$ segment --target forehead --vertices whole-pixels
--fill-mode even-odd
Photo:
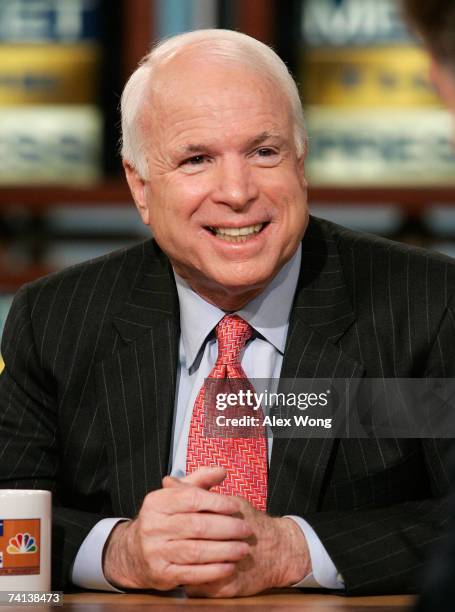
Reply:
[[[263,71],[259,71],[250,66],[222,58],[205,58],[189,54],[172,59],[154,73],[149,92],[150,101],[143,116],[145,129],[151,128],[152,133],[156,131],[182,135],[195,130],[210,131],[226,131],[230,128],[243,132],[254,131],[278,131],[282,133],[290,129],[291,119],[290,103],[281,86]]]

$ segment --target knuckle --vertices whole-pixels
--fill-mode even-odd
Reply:
[[[192,534],[196,539],[204,537],[206,531],[205,522],[202,516],[197,515],[192,517],[190,522],[190,526]]]
[[[240,539],[245,537],[245,523],[243,519],[233,518],[232,521],[232,528],[235,535],[237,537]]]
[[[139,536],[141,541],[142,541],[142,535],[147,533],[148,529],[148,522],[146,518],[143,514],[139,514],[137,518],[131,523],[131,526],[134,530]]]
[[[144,540],[140,542],[140,548],[147,563],[147,564],[151,569],[156,563],[156,550],[152,543],[148,540]]]
[[[231,553],[235,558],[240,559],[244,557],[248,554],[249,550],[249,546],[247,544],[241,543],[233,543],[231,546]]]
[[[167,541],[162,549],[163,554],[169,563],[178,564],[184,564],[188,563],[188,559],[187,546],[186,542],[176,541]]]
[[[237,587],[236,587],[235,583],[229,583],[220,587],[219,589],[214,596],[218,598],[228,598],[235,597],[238,593]]]
[[[160,496],[158,495],[159,491],[155,491],[146,495],[142,503],[142,505],[137,516],[137,519],[148,520],[153,516],[162,512],[161,507]]]
[[[156,502],[157,495],[157,491],[152,491],[145,496],[142,503],[141,512],[150,510],[150,508],[153,508]]]
[[[199,509],[201,493],[199,489],[195,487],[188,487],[181,491],[185,502],[188,506],[190,510],[197,510]]]
[[[188,541],[186,544],[186,548],[185,555],[188,562],[194,563],[198,563],[201,561],[202,553],[200,545],[197,541]]]
[[[245,499],[237,497],[238,498],[234,498],[236,502],[236,513],[243,518],[249,514],[250,508],[250,504]]]
[[[162,514],[158,519],[160,520],[154,521],[153,528],[153,533],[162,536],[171,533],[175,533],[175,527],[176,527],[173,523],[172,519],[167,515]]]
[[[167,583],[167,584],[172,582],[173,578],[173,572],[172,565],[169,563],[164,565],[161,571],[160,576],[161,581]]]
[[[150,516],[147,514],[139,514],[133,523],[134,523],[134,527],[135,531],[139,538],[141,542],[145,538],[149,536],[154,532],[154,528],[155,522],[150,520]]]
[[[203,588],[209,585],[205,585],[206,580],[206,576],[205,573],[201,573],[200,568],[196,566],[194,566],[191,571],[190,573],[191,577],[191,582],[192,584],[201,586]]]
[[[160,585],[159,590],[167,590],[173,588],[178,584],[175,578],[175,572],[174,568],[172,564],[166,564],[162,569],[159,576],[158,581],[157,581]]]

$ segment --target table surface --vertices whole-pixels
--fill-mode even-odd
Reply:
[[[153,608],[165,612],[191,612],[191,608],[199,608],[206,612],[217,610],[224,612],[245,612],[261,610],[270,610],[274,612],[299,611],[310,612],[399,612],[412,610],[415,598],[411,596],[347,597],[337,595],[315,594],[285,590],[266,593],[250,597],[231,599],[189,599],[173,595],[95,593],[95,592],[64,595],[63,607],[48,608],[44,606],[4,608],[9,611],[30,610],[37,611],[41,608],[46,610],[78,612],[113,612],[120,608],[120,612],[126,612],[127,608],[134,612],[140,612],[141,607]]]

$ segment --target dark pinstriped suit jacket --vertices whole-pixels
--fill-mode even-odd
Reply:
[[[160,487],[161,479],[168,471],[179,335],[178,299],[169,262],[153,241],[72,268],[23,287],[16,296],[5,330],[1,349],[7,366],[0,379],[0,487],[42,487],[54,491],[53,587],[68,586],[68,574],[77,550],[87,533],[100,518],[108,516],[135,516],[146,493]],[[455,332],[453,302],[455,263],[447,258],[355,232],[312,218],[303,242],[302,268],[291,317],[282,371],[282,377],[453,377],[455,370]],[[274,515],[295,514],[305,517],[318,533],[352,594],[414,591],[417,586],[420,567],[432,543],[440,537],[447,513],[445,499],[448,483],[445,464],[448,441],[275,439],[269,474],[268,511]]]

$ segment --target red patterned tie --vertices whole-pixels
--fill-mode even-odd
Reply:
[[[204,398],[207,391],[205,383],[199,392],[194,405],[190,426],[187,455],[187,475],[202,466],[221,466],[227,470],[227,475],[222,484],[210,490],[225,494],[245,497],[258,510],[265,511],[267,495],[267,447],[266,438],[261,431],[250,437],[233,438],[207,436],[204,431]],[[226,315],[215,328],[218,344],[218,358],[208,378],[223,379],[248,379],[240,363],[240,353],[253,332],[249,324],[237,315]],[[208,408],[212,414],[216,414],[215,405]],[[249,388],[252,389],[251,385],[248,381]]]

